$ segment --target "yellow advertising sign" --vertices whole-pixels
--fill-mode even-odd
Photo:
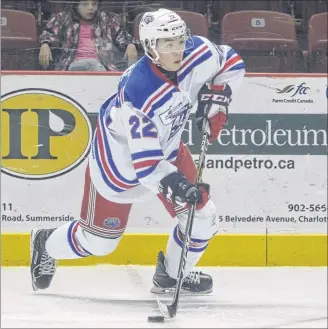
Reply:
[[[85,109],[69,96],[48,89],[22,89],[1,96],[1,143],[2,171],[16,177],[28,179],[44,179],[56,177],[70,171],[81,163],[89,151],[92,134],[92,129]]]

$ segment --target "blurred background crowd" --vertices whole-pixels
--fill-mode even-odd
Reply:
[[[184,18],[192,33],[206,37],[216,44],[228,44],[240,53],[246,63],[247,72],[317,72],[327,73],[327,22],[328,0],[248,0],[244,1],[226,0],[169,0],[155,1],[120,0],[1,0],[1,70],[110,71],[122,71],[143,56],[143,51],[138,39],[138,24],[143,13],[161,8],[172,9]]]

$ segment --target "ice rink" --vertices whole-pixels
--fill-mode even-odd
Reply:
[[[69,327],[82,328],[123,328],[197,328],[310,328],[327,328],[327,268],[287,267],[255,268],[240,268],[228,267],[216,268],[208,267],[204,269],[213,276],[215,285],[213,294],[206,296],[182,296],[176,319],[159,324],[147,322],[147,316],[159,314],[155,297],[149,291],[154,267],[140,266],[99,266],[95,267],[59,267],[50,288],[44,291],[33,292],[28,268],[1,268],[1,328]],[[171,302],[171,297],[166,297],[167,301]]]

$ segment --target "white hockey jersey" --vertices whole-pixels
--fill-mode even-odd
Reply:
[[[176,159],[182,133],[192,108],[197,102],[198,93],[204,83],[213,81],[214,84],[228,83],[232,90],[232,97],[239,97],[234,93],[245,75],[245,64],[239,55],[229,46],[217,46],[207,39],[199,36],[193,36],[193,45],[185,50],[181,67],[177,74],[178,85],[172,82],[145,56],[124,72],[118,86],[118,92],[107,100],[101,107],[89,157],[90,174],[93,183],[98,192],[104,197],[112,201],[120,203],[132,203],[149,199],[158,193],[158,186],[161,178],[178,169],[172,164]]]

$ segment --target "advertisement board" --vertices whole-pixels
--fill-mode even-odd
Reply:
[[[246,77],[238,93],[234,95],[229,111],[228,123],[218,139],[209,146],[203,180],[211,183],[211,196],[217,207],[221,224],[218,234],[264,234],[276,233],[299,234],[327,234],[327,78],[323,76],[270,76],[257,74]],[[2,75],[1,104],[1,152],[2,162],[1,185],[1,220],[2,232],[27,232],[36,227],[55,227],[79,217],[83,190],[86,159],[100,106],[115,92],[120,76],[104,74],[83,76],[72,74],[55,75],[51,74]],[[134,204],[126,231],[132,233],[169,233],[175,224],[155,196],[153,202]],[[192,116],[184,129],[183,138],[197,162],[200,136]]]
[[[211,195],[216,204],[222,219],[222,228],[228,232],[257,232],[265,229],[326,232],[327,222],[327,116],[326,79],[310,78],[284,78],[250,77],[245,79],[238,95],[234,96],[229,113],[229,122],[219,137],[209,148],[204,179],[211,182]],[[35,226],[52,226],[79,216],[81,197],[83,188],[86,159],[100,106],[115,90],[120,76],[84,76],[82,86],[80,76],[18,76],[3,76],[1,101],[2,163],[2,229],[28,230]],[[136,205],[131,216],[129,230],[164,231],[174,225],[165,212],[158,212],[162,207],[155,197],[152,206]],[[185,128],[183,138],[196,160],[199,147],[199,133],[191,117]]]

